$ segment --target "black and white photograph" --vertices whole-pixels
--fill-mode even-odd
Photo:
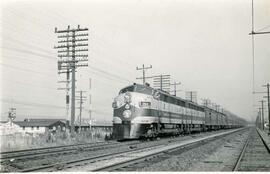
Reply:
[[[0,0],[0,9],[0,169],[0,173],[47,172],[180,172],[270,172],[270,0]]]

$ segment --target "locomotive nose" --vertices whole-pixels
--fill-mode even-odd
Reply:
[[[116,139],[119,140],[130,139],[130,134],[131,126],[130,121],[122,121],[122,124],[114,124],[113,127],[113,132]]]

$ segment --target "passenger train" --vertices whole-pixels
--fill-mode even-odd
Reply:
[[[144,85],[134,83],[134,84],[121,89],[118,96],[114,100],[112,105],[113,109],[113,136],[119,140],[131,139],[148,138],[170,134],[177,135],[197,131],[218,130],[216,129],[234,128],[242,126],[246,123],[244,120],[228,112],[222,113],[205,106],[199,105],[193,102],[185,100],[179,97],[174,96],[164,91],[155,89],[146,84]]]

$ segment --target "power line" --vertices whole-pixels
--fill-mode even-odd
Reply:
[[[132,82],[132,81],[128,79],[112,73],[110,72],[108,72],[104,70],[88,65],[90,66],[88,67],[92,69],[90,70],[95,70],[97,72],[101,73],[110,77],[111,77],[124,81],[128,82]]]
[[[50,90],[54,90],[55,92],[56,88],[45,87],[44,85],[39,86],[35,84],[31,83],[27,83],[14,80],[9,79],[6,81],[10,81],[9,82],[22,85],[26,86],[30,87],[29,86],[33,87],[34,86],[40,88],[49,89]]]
[[[4,46],[1,46],[1,48],[14,51],[24,53],[38,56],[43,58],[47,58],[52,60],[56,60],[56,58],[54,58],[54,57],[39,53],[27,50],[20,49],[16,48],[12,48]]]
[[[44,47],[39,47],[35,44],[31,44],[20,41],[17,39],[12,39],[10,36],[9,39],[6,41],[13,41],[10,43],[15,44],[17,44],[27,48],[31,50],[37,50],[46,54],[50,54],[53,58],[53,53],[48,51],[45,49],[42,48]],[[5,44],[6,46],[6,43]]]
[[[257,31],[257,32],[262,31],[270,27],[270,25],[268,25],[258,30]]]
[[[0,62],[0,66],[1,65],[4,67],[8,67],[14,69],[23,71],[28,72],[34,73],[42,75],[49,77],[54,77],[52,75],[45,73],[31,70],[19,67],[16,66],[3,63]]]
[[[1,98],[0,100],[5,103],[13,103],[21,105],[25,105],[29,106],[40,107],[50,108],[61,109],[65,109],[65,107],[56,105],[45,104],[41,103],[30,102],[22,101],[15,100],[14,102],[14,100]]]

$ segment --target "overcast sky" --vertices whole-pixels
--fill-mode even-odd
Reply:
[[[66,76],[57,74],[57,51],[53,49],[57,42],[57,36],[54,32],[54,28],[66,29],[69,24],[72,28],[78,25],[89,28],[89,68],[78,68],[77,79],[77,90],[85,90],[92,95],[92,107],[94,119],[112,121],[112,109],[111,104],[120,89],[135,82],[141,82],[135,79],[141,76],[141,72],[136,71],[136,66],[152,64],[153,68],[147,71],[147,75],[170,74],[172,82],[176,81],[182,83],[178,96],[184,97],[184,91],[198,91],[198,99],[207,98],[247,120],[254,119],[257,109],[253,105],[259,105],[258,100],[262,100],[262,95],[252,95],[252,55],[251,38],[248,34],[251,30],[251,0],[134,0],[112,0],[62,1],[58,0],[50,1],[6,0],[1,2],[1,61],[0,65],[1,97],[1,119],[6,118],[9,107],[17,107],[17,120],[21,120],[27,117],[32,118],[65,118],[65,92],[57,90],[58,87],[64,87],[63,83],[58,85],[57,80],[64,80]],[[255,91],[267,90],[262,85],[270,81],[270,35],[255,35]],[[254,0],[255,30],[270,31],[270,0]],[[89,103],[85,102],[83,117],[88,118]],[[89,92],[89,78],[92,78],[92,87]]]

